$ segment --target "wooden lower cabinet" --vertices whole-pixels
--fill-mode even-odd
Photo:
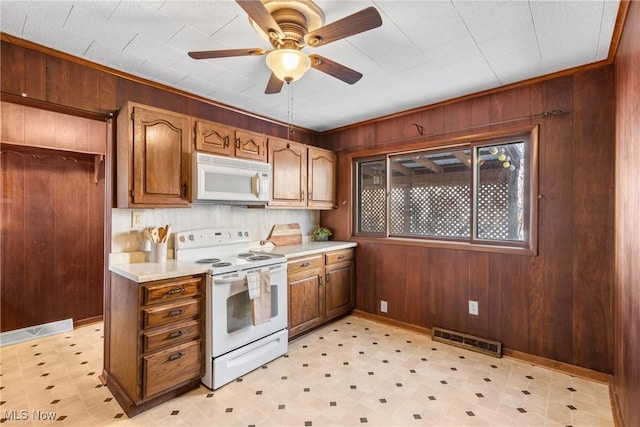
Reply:
[[[294,338],[339,316],[349,313],[355,305],[354,292],[354,250],[350,248],[343,250],[335,251],[290,259],[288,263],[289,337]]]
[[[129,418],[137,414],[198,386],[203,373],[203,301],[204,277],[199,275],[142,283],[138,283],[112,272],[111,279],[108,334],[104,336],[109,344],[109,371],[105,372],[106,384]]]
[[[329,319],[348,313],[354,308],[354,274],[353,249],[347,250],[325,255],[326,260],[325,275],[325,317]]]
[[[321,324],[324,318],[323,307],[324,292],[323,291],[323,258],[321,254],[308,257],[304,257],[292,259],[288,263],[288,299],[289,337],[292,337]]]

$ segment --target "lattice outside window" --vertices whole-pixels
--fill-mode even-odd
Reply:
[[[358,226],[355,234],[372,235],[388,238],[393,237],[444,240],[489,245],[493,244],[532,247],[531,226],[533,208],[538,208],[533,195],[537,190],[531,171],[536,168],[531,155],[535,146],[530,135],[523,134],[450,146],[445,148],[432,148],[396,154],[386,153],[362,161],[355,159],[354,164],[358,172],[356,193],[358,201],[354,219]]]

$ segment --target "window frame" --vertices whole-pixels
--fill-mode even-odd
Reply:
[[[404,146],[400,149],[384,148],[352,153],[348,155],[353,185],[352,190],[351,237],[356,240],[403,245],[420,246],[477,251],[520,254],[537,256],[538,226],[538,142],[539,125],[468,135],[452,138],[420,142]],[[427,236],[405,236],[392,234],[390,229],[391,207],[391,173],[386,173],[390,170],[392,157],[424,152],[469,149],[473,164],[476,165],[476,157],[480,148],[485,146],[510,144],[518,141],[524,141],[524,157],[528,160],[525,170],[525,181],[528,185],[528,192],[523,209],[523,241],[515,241],[482,239],[477,236],[478,211],[477,202],[478,167],[472,167],[469,174],[469,185],[471,190],[470,205],[470,238],[458,238]],[[359,232],[361,183],[359,177],[360,163],[378,160],[384,162],[385,166],[384,182],[385,186],[385,230],[381,233]]]

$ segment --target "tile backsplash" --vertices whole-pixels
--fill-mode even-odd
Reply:
[[[319,217],[318,211],[310,210],[249,208],[240,206],[222,205],[195,205],[190,208],[178,209],[135,209],[144,211],[144,227],[157,227],[172,224],[172,233],[176,232],[202,228],[220,227],[245,228],[249,230],[253,240],[257,241],[267,238],[274,224],[299,223],[304,237],[310,235],[314,227],[318,225]],[[149,251],[149,242],[145,240],[142,234],[142,229],[132,229],[132,209],[113,209],[112,210],[112,232],[111,253]],[[172,250],[175,246],[173,236],[169,240],[168,247]]]

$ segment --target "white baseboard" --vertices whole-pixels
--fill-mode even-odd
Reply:
[[[0,333],[0,347],[19,343],[56,334],[71,331],[73,330],[73,323],[72,319],[67,319],[45,324]]]

